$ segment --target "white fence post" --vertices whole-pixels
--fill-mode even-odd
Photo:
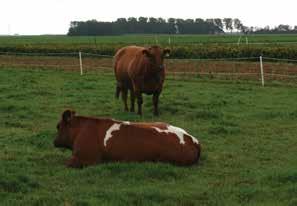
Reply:
[[[81,52],[79,52],[79,56],[80,70],[80,74],[83,75],[83,71],[82,60]]]
[[[264,88],[264,77],[263,64],[262,56],[260,56],[260,65],[261,75],[261,79],[262,85]]]

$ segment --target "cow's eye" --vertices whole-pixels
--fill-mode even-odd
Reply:
[[[60,129],[60,125],[58,123],[56,127],[58,131]]]

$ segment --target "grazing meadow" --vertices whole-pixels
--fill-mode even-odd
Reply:
[[[296,104],[297,100],[296,85],[287,83],[271,82],[264,87],[253,81],[226,81],[195,77],[186,80],[167,77],[160,100],[160,117],[153,117],[151,96],[144,96],[144,115],[140,117],[132,113],[124,112],[122,102],[114,98],[115,82],[113,75],[96,71],[91,71],[82,76],[72,71],[1,67],[0,73],[0,205],[163,205],[217,205],[221,206],[244,205],[280,205],[293,206],[297,205],[297,137],[297,109]],[[199,164],[189,167],[179,167],[174,165],[159,163],[109,163],[78,169],[65,168],[64,162],[71,156],[71,151],[54,148],[53,143],[56,133],[56,125],[63,111],[68,108],[72,108],[80,115],[106,117],[130,121],[162,121],[183,128],[200,140],[202,147],[202,154]]]

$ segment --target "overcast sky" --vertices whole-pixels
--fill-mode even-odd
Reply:
[[[0,21],[0,34],[17,34],[24,35],[47,34],[66,34],[71,21],[78,20],[83,21],[93,19],[100,21],[113,21],[120,17],[161,17],[166,19],[170,17],[177,18],[193,18],[223,18],[228,17],[240,19],[244,25],[263,27],[267,25],[274,26],[281,24],[297,25],[297,0],[247,0],[243,1],[239,0],[150,0],[143,1],[139,0],[102,0],[104,1],[96,0],[1,0]]]

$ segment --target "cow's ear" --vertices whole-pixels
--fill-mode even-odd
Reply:
[[[75,115],[75,111],[71,110],[65,110],[62,115],[62,118],[65,123],[69,123],[71,120]]]
[[[164,48],[163,54],[165,57],[169,57],[170,55],[171,50],[167,48],[165,50]]]
[[[149,57],[151,56],[151,54],[149,50],[150,49],[143,49],[142,52],[143,54]]]

